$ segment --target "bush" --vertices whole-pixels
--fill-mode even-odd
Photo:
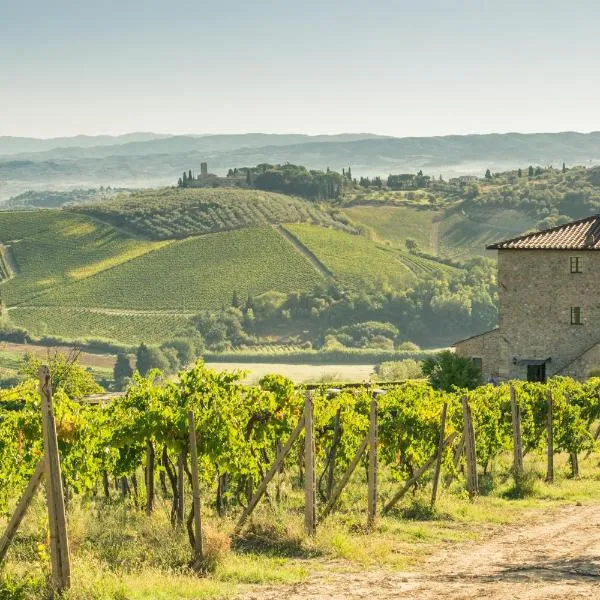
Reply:
[[[425,376],[429,378],[431,384],[434,388],[449,392],[456,388],[463,389],[473,389],[482,384],[482,377],[481,370],[468,358],[459,356],[448,350],[446,350],[431,358],[428,358],[423,362],[422,371]]]
[[[387,361],[381,363],[375,367],[375,371],[378,380],[385,381],[403,381],[409,379],[417,379],[422,377],[422,368],[420,363],[413,359],[405,359],[407,360],[393,361]]]

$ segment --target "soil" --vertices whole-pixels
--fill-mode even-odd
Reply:
[[[370,600],[382,600],[405,598],[413,600],[470,600],[483,599],[553,600],[600,599],[600,505],[589,506],[570,506],[535,517],[516,525],[504,526],[483,541],[447,546],[419,565],[419,571],[396,573],[379,570],[343,573],[322,569],[305,582],[288,587],[280,586],[257,588],[243,596],[244,600],[281,600],[285,598],[304,600],[330,599],[334,600],[366,598]]]

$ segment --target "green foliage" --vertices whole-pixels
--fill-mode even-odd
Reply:
[[[282,223],[307,222],[320,225],[348,228],[344,223],[340,222],[316,205],[294,197],[262,191],[232,188],[204,189],[191,189],[166,188],[157,190],[145,190],[119,196],[112,201],[79,207],[74,210],[109,222],[118,227],[155,239],[178,239],[196,235],[236,229]]]
[[[413,359],[404,359],[406,360],[394,361],[385,361],[377,365],[375,369],[377,380],[384,381],[402,381],[410,379],[417,379],[422,377],[422,364]]]
[[[130,359],[128,355],[123,353],[117,354],[115,364],[113,370],[113,377],[118,387],[122,388],[128,379],[129,380],[133,375],[133,370],[130,364]]]
[[[63,307],[98,306],[106,308],[156,311],[160,310],[185,312],[190,310],[217,309],[230,304],[234,289],[243,299],[250,293],[259,294],[273,289],[285,292],[311,289],[321,278],[307,259],[300,254],[280,235],[270,227],[265,227],[210,234],[171,243],[160,249],[67,286],[59,288],[35,299],[34,304],[43,306],[56,305]]]
[[[443,351],[434,357],[425,359],[422,366],[423,374],[429,378],[432,386],[436,389],[447,391],[451,391],[456,388],[461,389],[472,389],[482,384],[482,377],[480,369],[468,358],[459,356],[450,351]]]
[[[154,369],[161,371],[170,372],[176,370],[171,368],[172,366],[167,357],[160,348],[151,346],[149,347],[142,343],[136,350],[136,367],[140,374],[144,376]]]

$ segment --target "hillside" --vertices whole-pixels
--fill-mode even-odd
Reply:
[[[349,226],[315,204],[282,194],[237,188],[197,189],[166,188],[161,190],[136,191],[130,194],[123,194],[111,201],[78,207],[73,210],[92,216],[133,234],[155,239],[179,239],[195,235],[270,224],[305,222],[328,227],[334,226],[350,230]]]
[[[39,186],[41,182],[59,186],[100,184],[133,187],[164,185],[176,180],[184,164],[197,169],[200,162],[208,160],[211,171],[224,174],[231,166],[289,162],[317,169],[329,166],[337,171],[350,164],[356,175],[379,175],[394,172],[415,172],[420,169],[447,177],[462,174],[481,174],[488,168],[499,171],[526,165],[559,165],[564,161],[570,164],[598,164],[600,160],[600,133],[557,133],[521,134],[516,133],[412,138],[397,138],[360,135],[345,137],[325,136],[312,138],[308,136],[282,137],[254,134],[250,137],[242,136],[174,136],[169,138],[81,149],[75,148],[16,154],[8,154],[9,150],[4,150],[5,156],[0,158],[0,182],[14,194]],[[0,199],[7,197],[0,186]]]
[[[66,285],[57,286],[32,300],[33,305],[71,307],[91,306],[111,309],[174,310],[183,313],[205,309],[217,309],[230,303],[234,292],[244,299],[249,293],[257,295],[270,290],[285,292],[310,290],[322,277],[307,260],[270,227],[262,227],[210,234],[189,238],[185,240],[165,242],[159,249]]]

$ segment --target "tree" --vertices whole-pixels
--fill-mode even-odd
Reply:
[[[418,244],[415,240],[411,238],[407,238],[405,241],[405,246],[408,251],[412,253],[416,252],[418,248]]]
[[[459,356],[448,350],[441,352],[434,357],[428,358],[424,361],[422,366],[423,374],[428,378],[433,388],[449,392],[455,388],[464,389],[473,389],[482,384],[482,374],[480,369],[475,365],[471,359]]]
[[[183,181],[181,177],[179,177],[178,182],[178,187],[183,187]]]
[[[192,173],[191,168],[188,173],[188,181],[194,180],[193,179]]]
[[[566,170],[566,165],[564,161],[562,164],[562,172],[565,173],[567,169]]]
[[[240,303],[237,292],[238,291],[234,290],[232,296],[231,306],[235,308],[239,308],[240,307]]]
[[[522,176],[522,170],[523,169],[519,168],[517,173],[519,178],[523,177]]]
[[[486,179],[490,180],[492,179],[492,175],[490,169],[488,168],[485,173],[485,177]]]
[[[534,173],[533,165],[532,167],[531,164],[528,168],[528,175],[530,178],[533,177]]]
[[[117,354],[115,365],[113,369],[113,377],[118,387],[122,389],[127,379],[131,378],[133,375],[133,370],[130,365],[129,356],[124,353]]]
[[[187,186],[187,175],[185,171],[183,172],[182,181],[182,186],[185,187]]]
[[[167,372],[170,366],[169,362],[160,349],[156,347],[149,347],[142,343],[138,348],[136,352],[136,367],[141,375],[146,375],[151,370],[155,368]]]
[[[348,180],[352,180],[351,168],[349,165],[347,172],[347,176]]]

